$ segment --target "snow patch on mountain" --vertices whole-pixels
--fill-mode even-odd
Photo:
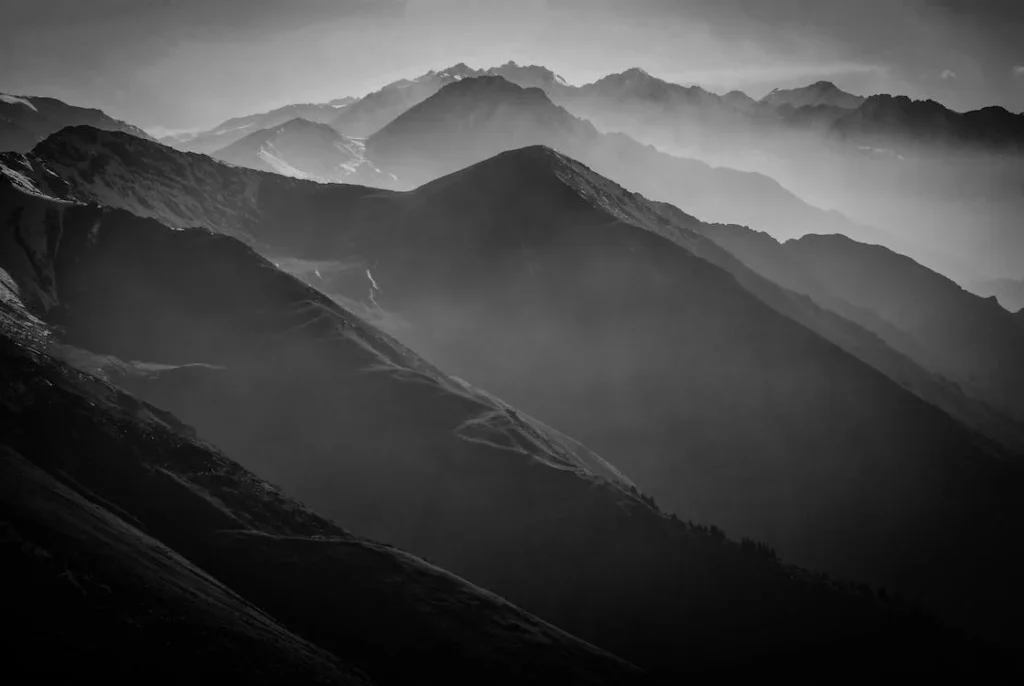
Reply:
[[[0,101],[9,104],[19,104],[27,107],[34,111],[38,111],[37,107],[29,100],[21,97],[0,93]]]

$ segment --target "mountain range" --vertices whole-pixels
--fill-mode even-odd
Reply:
[[[716,522],[732,533],[773,542],[787,559],[904,593],[962,623],[1004,627],[1007,621],[984,596],[1012,597],[1014,566],[994,540],[1009,540],[1023,521],[1014,503],[1020,467],[1006,452],[835,343],[884,345],[846,320],[845,333],[817,334],[803,323],[822,319],[825,331],[837,321],[805,302],[793,310],[764,300],[788,301],[734,264],[727,271],[699,255],[715,255],[705,226],[676,210],[632,194],[561,154],[537,147],[506,153],[405,194],[350,186],[321,185],[226,166],[129,137],[71,128],[9,165],[41,187],[60,181],[65,198],[123,208],[174,227],[200,226],[241,238],[278,263],[315,261],[316,287],[360,311],[452,374],[506,398],[547,425],[559,427],[602,454],[681,518]],[[196,426],[201,435],[314,506],[359,530],[425,555],[462,574],[476,564],[438,546],[446,535],[413,534],[405,517],[384,516],[379,509],[388,483],[356,460],[319,472],[345,444],[328,439],[338,422],[312,410],[354,381],[330,381],[311,352],[293,355],[319,370],[313,376],[277,359],[245,364],[273,371],[264,392],[201,366],[141,393]],[[135,307],[128,301],[116,321],[87,310],[102,338],[79,341],[86,350],[152,362],[233,367],[215,351],[247,349],[255,334],[243,328],[226,344],[216,320],[175,322],[168,305],[148,308],[171,330],[155,336],[156,349],[123,347],[133,335],[123,329]],[[984,588],[961,589],[965,559],[989,572]],[[279,450],[299,448],[311,461],[273,463]],[[176,337],[191,351],[196,331],[210,341],[192,353],[174,351]],[[905,356],[898,367],[920,379],[928,375]],[[510,596],[503,580],[467,577]],[[989,533],[968,536],[965,521]],[[252,417],[271,431],[253,434]],[[346,483],[356,488],[337,509]],[[119,274],[124,267],[105,265],[100,273]],[[138,285],[110,293],[145,293]],[[920,564],[937,569],[922,581]],[[398,503],[411,497],[398,489]]]
[[[960,286],[933,266],[960,238],[936,221],[936,252],[901,254],[947,206],[924,202],[948,187],[960,212],[978,214],[977,235],[1004,236],[1014,206],[1012,170],[1016,115],[955,113],[892,96],[854,97],[826,81],[754,99],[668,83],[635,68],[576,88],[545,68],[511,63],[481,71],[462,64],[391,84],[362,98],[289,106],[159,142],[129,124],[47,99],[3,96],[1,128],[14,151],[0,153],[0,499],[5,562],[17,589],[3,610],[18,629],[12,669],[69,678],[106,672],[121,680],[152,679],[152,665],[175,658],[158,680],[177,681],[205,667],[256,683],[407,683],[411,680],[620,684],[674,682],[688,675],[818,677],[840,664],[857,677],[895,671],[980,675],[1019,670],[1020,566],[1013,543],[1024,534],[1024,380],[1022,311],[1007,310],[1011,279]],[[851,197],[895,179],[905,205],[879,194],[885,230],[804,199]],[[772,161],[756,172],[746,140],[757,140]],[[690,136],[708,140],[698,156],[681,156]],[[734,154],[735,169],[701,161]],[[866,168],[880,177],[841,187]],[[915,216],[912,232],[892,218]]]
[[[632,667],[394,549],[359,541],[288,500],[260,479],[272,480],[325,516],[419,554],[658,675],[729,669],[763,669],[795,646],[815,654],[795,670],[815,670],[850,651],[874,655],[863,664],[914,664],[937,645],[951,645],[944,668],[975,664],[980,655],[932,621],[860,587],[840,587],[778,562],[768,546],[728,541],[717,528],[687,524],[658,510],[619,470],[562,433],[434,367],[386,334],[265,260],[239,241],[201,228],[180,229],[118,209],[82,202],[88,193],[58,161],[44,172],[39,150],[33,159],[5,157],[4,206],[5,336],[13,396],[5,405],[19,462],[44,491],[63,497],[53,475],[85,499],[180,553],[291,632],[291,658],[306,669],[355,668],[375,682],[401,682],[410,674],[440,674],[447,665],[500,682],[560,673],[572,681],[607,683],[640,680]],[[293,221],[276,226],[272,214],[235,214],[255,243],[323,240],[310,220],[340,209],[351,187],[324,185],[228,167],[194,155],[188,161],[218,167],[222,180],[248,174],[254,196]],[[74,441],[101,447],[99,435],[118,442],[117,470],[74,457]],[[112,149],[137,143],[90,129],[70,129],[54,152],[80,136]],[[391,650],[425,635],[436,637],[399,663],[382,659]],[[493,639],[447,638],[442,627],[464,627]],[[135,187],[157,196],[162,189],[139,167]],[[656,248],[664,239],[630,228],[631,242]],[[548,164],[553,152],[527,150],[524,158]],[[112,387],[111,382],[162,407],[160,412]],[[259,476],[210,451],[211,442]],[[339,615],[372,623],[351,628]],[[679,254],[703,273],[714,268]],[[376,637],[399,626],[395,641]],[[627,228],[608,226],[610,239]],[[196,186],[200,200],[216,200]],[[523,644],[505,632],[523,632]],[[473,647],[468,662],[459,646]],[[69,432],[45,431],[55,423]]]
[[[884,95],[864,97],[845,93],[827,81],[774,93],[758,102],[737,91],[720,96],[696,86],[680,86],[634,68],[582,86],[571,86],[547,68],[509,64],[478,70],[462,64],[390,84],[342,109],[331,124],[345,136],[368,137],[442,88],[464,79],[496,75],[525,88],[541,88],[553,103],[605,132],[622,133],[672,155],[721,167],[763,174],[746,181],[764,210],[759,218],[743,204],[720,199],[709,208],[692,206],[693,200],[679,197],[674,187],[634,186],[635,179],[616,177],[613,169],[583,158],[576,150],[563,150],[610,176],[653,197],[684,206],[705,220],[746,224],[783,240],[807,233],[839,232],[865,242],[883,244],[965,284],[998,274],[1019,279],[1018,266],[1010,257],[1024,249],[1016,221],[1022,210],[1019,193],[1020,165],[1004,152],[1017,150],[1024,135],[1020,116],[994,108],[966,113],[954,112],[934,103]],[[735,179],[711,184],[716,192],[722,183],[746,198],[751,191]],[[553,144],[536,136],[535,143]]]

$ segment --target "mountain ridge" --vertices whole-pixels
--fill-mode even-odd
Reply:
[[[156,140],[141,129],[125,122],[115,119],[98,109],[73,106],[54,98],[35,96],[18,96],[0,93],[0,151],[27,152],[43,139],[69,125],[89,125],[100,129],[121,131],[146,140]]]
[[[168,211],[183,179],[199,178],[213,181],[203,186],[189,215],[195,224],[246,237],[277,260],[322,260],[305,278],[340,302],[362,302],[367,312],[398,318],[406,327],[393,330],[443,369],[487,389],[607,456],[639,486],[685,518],[714,522],[775,545],[789,558],[904,589],[922,585],[904,542],[910,537],[938,556],[930,599],[960,597],[947,586],[961,572],[939,541],[951,538],[969,548],[986,570],[1010,569],[1001,548],[963,530],[963,521],[984,521],[996,528],[985,537],[1017,525],[1018,518],[1002,489],[1015,483],[1014,469],[1001,452],[836,343],[870,342],[864,333],[827,335],[812,317],[828,317],[745,274],[692,232],[700,223],[679,211],[629,193],[569,158],[538,146],[503,154],[403,194],[350,186],[327,186],[220,166],[166,149],[135,152],[139,145],[123,137],[108,147],[110,177],[135,174],[134,184],[108,197],[107,180],[86,174],[66,135],[36,152],[54,155],[53,167],[82,198],[110,197],[139,192],[152,209],[150,215],[181,227],[181,214]],[[176,396],[193,385],[171,386],[163,400],[205,430],[244,440],[244,433],[226,433],[219,402],[215,408]],[[984,593],[1007,588],[994,576],[986,583]],[[970,483],[990,497],[984,503],[973,497]],[[166,171],[194,166],[181,180]],[[931,433],[920,435],[908,427],[931,425]],[[155,167],[148,160],[158,153],[168,159]],[[111,135],[78,132],[85,140]],[[756,519],[749,515],[751,503],[759,503]],[[121,207],[140,207],[131,197]],[[852,438],[838,446],[831,437]]]
[[[21,232],[37,266],[15,270],[19,284],[51,272],[60,304],[48,314],[59,327],[61,341],[94,353],[174,367],[127,376],[113,369],[117,381],[184,417],[204,440],[210,440],[314,505],[365,532],[391,532],[394,539],[548,618],[667,673],[717,669],[727,650],[731,666],[768,652],[771,645],[812,645],[822,659],[845,650],[822,634],[822,625],[869,645],[889,621],[870,592],[835,595],[800,571],[780,566],[711,530],[689,527],[659,512],[626,485],[580,476],[580,471],[526,459],[540,452],[525,415],[503,410],[466,424],[467,408],[480,408],[482,400],[465,399],[465,386],[441,389],[399,356],[384,366],[374,362],[376,347],[395,350],[397,344],[273,267],[230,238],[194,229],[176,230],[111,209],[65,204],[54,206],[40,194],[30,195],[5,184],[24,209],[4,228]],[[255,550],[288,550],[293,544],[248,536],[217,544],[229,558],[248,560],[243,569],[260,569],[251,556]],[[38,204],[62,216],[60,242],[46,243],[48,215],[30,209]],[[281,586],[280,570],[247,588],[264,593]],[[280,597],[269,607],[296,622],[294,604]],[[737,619],[720,615],[730,598],[744,609]],[[316,194],[345,192],[345,188],[305,183]],[[693,650],[681,665],[671,647],[683,645]],[[779,622],[794,612],[809,622]],[[296,182],[264,174],[269,181],[290,186]],[[51,270],[44,267],[50,250],[56,250]],[[924,623],[920,640],[934,636]],[[19,207],[3,197],[8,212]],[[444,431],[420,433],[428,425]],[[372,444],[351,443],[359,435]],[[308,542],[301,549],[323,548]]]
[[[253,169],[328,183],[343,182],[385,188],[398,184],[396,178],[377,169],[365,156],[365,143],[361,140],[342,135],[326,123],[319,123],[296,117],[278,126],[258,130],[214,152],[212,156],[223,161]]]

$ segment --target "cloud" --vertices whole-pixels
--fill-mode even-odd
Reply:
[[[1024,65],[1018,65],[1013,67],[1012,72],[1015,77],[1024,77]]]
[[[954,79],[958,76],[955,71],[948,69],[944,69],[940,74],[940,78],[945,80],[950,79]]]

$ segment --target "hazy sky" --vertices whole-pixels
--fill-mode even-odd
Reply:
[[[795,86],[826,78],[856,93],[895,92],[936,99],[960,110],[998,103],[1014,111],[1024,111],[1024,0],[515,0],[0,0],[0,91],[55,96],[76,104],[103,108],[111,114],[146,127],[182,128],[212,125],[228,117],[299,101],[321,101],[344,95],[360,95],[393,80],[461,62],[480,67],[509,61],[544,64],[576,84],[637,65],[667,80],[698,84],[720,92],[740,87],[756,97],[777,86]]]

